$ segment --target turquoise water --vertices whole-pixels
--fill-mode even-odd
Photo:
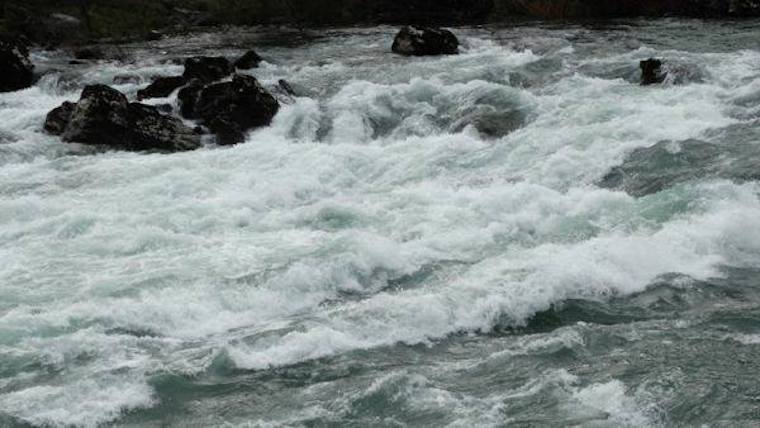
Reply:
[[[34,52],[39,69],[50,71],[35,87],[0,98],[0,426],[243,426],[755,426],[760,424],[760,186],[760,22],[658,20],[576,24],[541,24],[454,29],[463,44],[460,56],[414,59],[389,54],[394,28],[331,29],[303,34],[240,29],[119,48],[126,60],[71,68],[61,52]],[[152,76],[182,73],[172,59],[193,54],[237,55],[254,46],[267,61],[252,73],[270,88],[285,77],[300,95],[287,99],[271,127],[250,133],[246,144],[170,155],[119,153],[65,144],[41,131],[45,113],[65,100],[76,100],[83,84],[112,82],[115,75],[131,75],[145,83],[115,86],[132,97]],[[668,59],[672,78],[663,86],[638,86],[638,61],[654,56]]]

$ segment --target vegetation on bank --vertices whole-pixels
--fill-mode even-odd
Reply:
[[[300,26],[340,25],[381,23],[432,23],[445,25],[497,21],[522,16],[544,18],[583,18],[598,17],[682,15],[715,17],[760,15],[760,1],[756,0],[3,0],[0,7],[0,31],[9,31],[23,34],[35,41],[43,43],[70,42],[101,38],[142,37],[155,28],[171,32],[202,26],[218,25],[285,24]]]

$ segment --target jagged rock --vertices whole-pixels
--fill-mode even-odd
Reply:
[[[199,95],[194,110],[194,116],[200,119],[204,125],[217,135],[219,144],[225,145],[243,142],[245,131],[259,127],[269,125],[279,109],[279,104],[275,98],[262,87],[256,79],[250,76],[236,75],[231,82],[218,83],[204,88]]]
[[[233,66],[225,57],[192,57],[185,60],[185,69],[183,77],[189,81],[193,79],[197,79],[204,83],[210,83],[222,79],[231,75],[235,71]]]
[[[193,150],[200,147],[200,138],[193,129],[186,126],[177,118],[161,114],[156,107],[131,102],[129,106],[130,123],[129,144],[130,150],[156,150],[166,152],[172,152]]]
[[[85,87],[79,101],[71,114],[71,118],[62,135],[64,140],[68,142],[76,142],[86,144],[101,144],[109,146],[119,146],[124,144],[126,135],[129,129],[128,108],[129,104],[125,95],[116,90],[104,85],[94,85]]]
[[[640,66],[642,72],[641,85],[649,85],[662,83],[667,76],[667,73],[662,70],[662,60],[651,58],[650,59],[641,61]]]
[[[246,70],[258,67],[260,63],[263,59],[253,50],[250,50],[237,60],[234,64],[237,69]]]
[[[33,72],[34,67],[29,60],[29,53],[27,47],[21,40],[10,37],[0,37],[0,92],[8,92],[15,91],[26,88],[32,85],[34,78]]]
[[[70,122],[72,114],[77,104],[67,101],[60,106],[54,109],[50,112],[48,114],[45,121],[44,128],[47,132],[53,135],[62,135],[66,127]]]
[[[117,149],[135,151],[153,151],[172,152],[190,150],[200,147],[200,137],[190,128],[184,125],[179,119],[161,114],[156,107],[135,103],[130,104],[122,93],[105,85],[92,85],[85,88],[78,103],[67,103],[49,113],[45,128],[53,134],[61,134],[64,141],[93,145],[102,145]]]
[[[191,119],[196,119],[195,108],[200,94],[204,87],[201,81],[197,79],[194,79],[186,86],[179,91],[177,96],[180,107],[180,113],[184,118]]]
[[[447,30],[437,28],[408,26],[401,29],[395,38],[392,47],[393,52],[401,55],[412,56],[449,55],[458,53],[459,41],[453,33]]]
[[[160,77],[155,80],[147,87],[137,92],[137,96],[138,100],[154,98],[164,98],[169,96],[177,89],[185,85],[188,81],[182,76],[176,76],[172,77]]]

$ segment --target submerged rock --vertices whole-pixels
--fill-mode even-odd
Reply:
[[[10,37],[0,37],[0,92],[8,92],[20,90],[31,86],[34,80],[33,71],[34,67],[29,60],[29,53],[25,44],[20,40]]]
[[[279,109],[279,104],[275,98],[262,87],[256,79],[250,76],[236,75],[231,82],[218,83],[204,88],[199,94],[193,110],[193,116],[201,120],[203,124],[218,136],[218,143],[223,145],[234,144],[244,141],[244,132],[255,128],[269,125]]]
[[[200,137],[190,128],[184,125],[179,119],[161,114],[157,108],[137,103],[129,103],[125,95],[105,85],[92,85],[85,88],[78,103],[66,103],[49,113],[44,128],[53,135],[62,135],[63,141],[92,145],[102,145],[121,150],[139,151],[152,150],[166,152],[172,152],[190,150],[200,147]]]
[[[147,87],[137,92],[137,96],[138,100],[154,98],[164,98],[169,96],[177,89],[183,86],[187,83],[187,79],[182,76],[174,76],[172,77],[160,77],[155,80]]]
[[[112,82],[117,85],[132,84],[139,84],[142,80],[140,76],[128,74],[124,74],[122,75],[118,75],[113,78]]]
[[[227,77],[234,73],[234,67],[225,57],[192,57],[185,60],[185,69],[183,77],[187,80],[197,79],[204,83],[210,83]]]
[[[68,101],[49,112],[45,120],[44,129],[49,133],[53,135],[62,135],[66,127],[70,122],[72,113],[76,107],[76,104]]]
[[[455,35],[450,31],[438,28],[424,27],[408,26],[401,29],[395,38],[392,47],[393,52],[401,55],[412,56],[449,55],[458,53],[459,42]]]
[[[664,82],[668,74],[662,69],[662,60],[651,58],[646,60],[640,61],[640,66],[642,74],[641,79],[641,85],[647,86],[645,85],[659,84]]]
[[[638,197],[654,194],[680,184],[692,181],[721,178],[739,182],[760,180],[760,145],[754,143],[760,136],[757,126],[760,122],[756,121],[749,124],[744,123],[732,125],[723,129],[709,131],[704,136],[707,140],[664,141],[649,147],[636,149],[627,156],[621,165],[612,168],[598,183],[600,187],[625,191],[633,196]]]
[[[290,84],[290,83],[283,79],[279,79],[281,80],[278,80],[278,85],[279,89],[289,96],[293,97],[297,96],[296,92]]]
[[[246,70],[258,67],[260,63],[263,59],[253,50],[250,50],[237,60],[234,64],[237,69]]]

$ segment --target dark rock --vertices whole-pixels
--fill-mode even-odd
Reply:
[[[201,91],[195,106],[194,115],[200,119],[205,126],[218,136],[218,142],[223,145],[234,144],[244,141],[244,135],[247,130],[269,125],[279,109],[279,104],[275,98],[263,88],[255,78],[248,76],[236,75],[232,81],[215,84],[207,87]]]
[[[95,145],[99,144],[116,147],[124,145],[129,128],[128,109],[129,104],[126,97],[121,92],[104,85],[85,86],[80,99],[71,115],[71,119],[63,134],[64,141]]]
[[[642,72],[641,81],[641,85],[649,85],[662,83],[667,76],[667,73],[662,70],[662,60],[651,58],[650,59],[641,61],[640,66]]]
[[[731,0],[729,4],[729,9],[728,13],[733,16],[744,17],[753,17],[760,16],[760,0]]]
[[[94,85],[85,87],[77,104],[65,104],[49,113],[45,128],[55,134],[62,134],[63,141],[94,145],[102,145],[121,150],[142,151],[146,150],[168,152],[191,150],[200,147],[200,137],[178,119],[161,114],[156,107],[135,103],[130,104],[122,93],[104,85]],[[67,113],[69,118],[61,133],[60,127],[66,122]]]
[[[172,77],[160,77],[155,80],[147,87],[137,92],[137,96],[138,100],[153,98],[164,98],[169,96],[177,89],[185,85],[188,81],[182,76],[176,76]]]
[[[395,38],[392,47],[393,52],[399,54],[409,56],[449,55],[458,53],[459,42],[455,35],[447,30],[437,28],[408,26],[401,29]]]
[[[77,104],[66,101],[60,106],[54,109],[50,112],[48,114],[45,121],[44,128],[47,132],[53,135],[62,135],[65,129],[68,125],[71,119],[71,116]]]
[[[67,63],[70,65],[84,65],[85,63],[81,61],[77,60],[71,60]]]
[[[162,39],[164,34],[157,30],[150,30],[146,35],[146,40],[151,41],[157,41]]]
[[[97,47],[86,47],[76,50],[74,53],[74,58],[78,60],[101,60],[105,58],[105,52],[101,48]]]
[[[237,60],[234,64],[237,69],[246,70],[258,67],[260,63],[263,59],[253,50],[250,50]]]
[[[184,118],[191,119],[195,119],[196,117],[195,111],[197,103],[204,86],[199,80],[195,79],[179,91],[177,96],[180,107],[180,113]]]
[[[162,104],[156,105],[154,106],[162,113],[169,114],[173,113],[174,109],[174,108],[171,104],[167,104],[166,103]]]
[[[8,92],[15,91],[26,88],[32,85],[34,78],[33,72],[34,67],[29,60],[29,53],[25,44],[22,40],[10,37],[0,37],[0,92]]]
[[[192,79],[197,79],[204,83],[210,83],[222,79],[231,75],[235,71],[233,66],[225,57],[192,57],[185,60],[185,70],[183,75],[188,81]]]
[[[190,128],[186,126],[179,119],[161,114],[156,107],[135,103],[130,103],[129,108],[130,121],[129,150],[155,150],[165,152],[187,151],[196,149],[201,146],[199,136]]]
[[[293,97],[297,96],[296,92],[288,82],[283,79],[279,79],[281,80],[278,80],[278,87],[286,94]]]

